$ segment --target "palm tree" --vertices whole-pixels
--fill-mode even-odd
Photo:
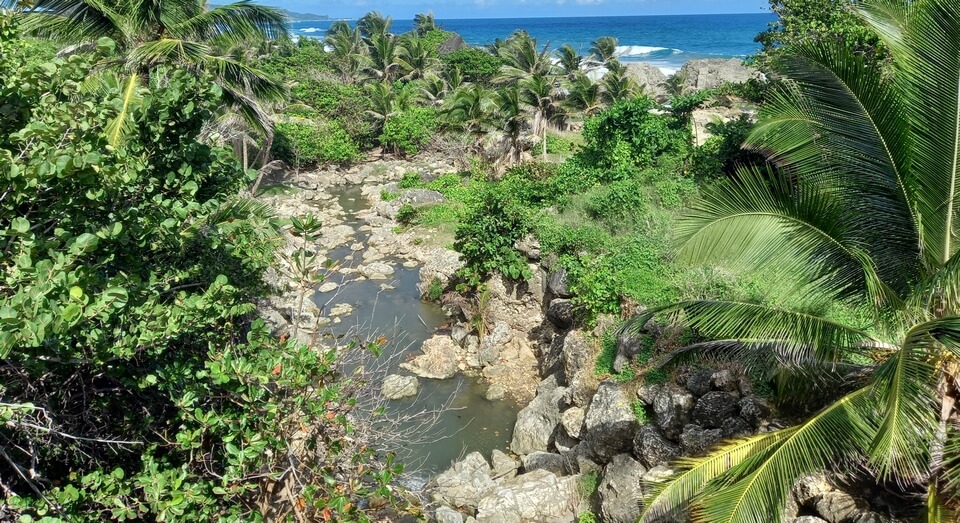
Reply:
[[[391,82],[399,76],[399,72],[402,65],[398,55],[397,37],[389,34],[376,34],[371,37],[369,63],[365,70],[374,78],[383,82]]]
[[[600,85],[584,73],[578,73],[570,83],[568,92],[564,103],[570,109],[587,117],[593,116],[603,108]]]
[[[369,61],[369,53],[368,48],[359,29],[350,27],[346,21],[335,21],[325,33],[324,41],[334,59],[334,64],[339,71],[342,79],[348,83],[355,83],[363,68]]]
[[[417,35],[422,37],[431,31],[438,29],[433,11],[426,13],[419,13],[415,15],[414,22],[414,29]]]
[[[386,124],[390,117],[396,114],[395,107],[395,94],[390,84],[383,82],[371,82],[364,85],[364,90],[366,91],[371,108],[365,112],[375,120],[377,128],[380,129]]]
[[[373,11],[367,13],[359,19],[356,26],[365,39],[372,44],[373,38],[379,36],[381,37],[389,35],[389,31],[392,25],[392,17],[385,16],[378,11]]]
[[[547,130],[549,121],[557,112],[556,90],[552,79],[541,75],[536,75],[520,81],[520,94],[522,102],[530,107],[533,111],[534,116],[533,125],[533,131],[541,139],[542,155],[543,159],[546,160],[547,152]]]
[[[590,51],[591,57],[596,64],[603,66],[616,57],[616,48],[618,44],[617,38],[609,36],[602,36],[593,42]]]
[[[129,114],[138,97],[139,85],[153,74],[159,74],[166,67],[186,69],[197,75],[210,74],[223,90],[227,105],[234,107],[248,120],[265,130],[271,126],[258,102],[282,100],[285,95],[283,85],[256,69],[225,54],[224,50],[287,34],[286,17],[277,9],[254,4],[246,0],[210,8],[205,0],[174,0],[162,2],[146,2],[135,0],[104,2],[97,0],[0,0],[0,5],[26,8],[22,27],[32,35],[69,45],[72,52],[94,48],[100,38],[112,38],[122,59],[102,62],[101,67],[124,71],[124,103],[118,116],[108,127],[108,139],[115,144],[130,125]]]
[[[522,151],[520,144],[520,137],[527,124],[527,115],[523,109],[519,85],[512,85],[498,89],[494,97],[495,117],[502,131],[509,142],[509,164],[516,164],[520,162]]]
[[[560,68],[562,69],[564,75],[568,80],[572,80],[576,74],[581,71],[584,59],[573,47],[568,44],[563,44],[556,52],[558,59]]]
[[[554,71],[550,52],[547,45],[540,49],[537,40],[529,35],[526,31],[518,30],[512,34],[498,50],[500,56],[504,61],[499,77],[500,82],[505,83],[515,82],[523,78],[540,75],[549,75]]]
[[[479,138],[493,121],[492,102],[490,93],[479,84],[469,84],[464,87],[456,90],[453,94],[451,104],[445,113],[448,121],[453,126],[462,128],[474,136],[479,142]]]
[[[772,168],[742,168],[736,178],[711,190],[678,227],[682,258],[694,263],[725,260],[742,270],[773,270],[785,287],[816,302],[862,311],[868,319],[858,323],[848,315],[827,315],[818,307],[791,307],[781,302],[690,301],[646,313],[632,323],[637,327],[654,314],[679,313],[690,327],[715,342],[706,343],[718,354],[734,355],[749,365],[778,369],[796,386],[785,392],[815,388],[834,395],[815,415],[795,426],[726,443],[705,457],[681,461],[676,475],[660,486],[645,507],[644,521],[654,521],[665,513],[691,507],[695,522],[779,521],[787,494],[800,476],[834,467],[865,470],[879,482],[925,493],[923,521],[955,521],[960,482],[960,426],[957,405],[960,375],[960,256],[957,200],[960,195],[960,90],[960,0],[874,0],[861,4],[859,13],[892,53],[889,70],[879,70],[836,42],[807,42],[786,51],[780,71],[789,80],[767,106],[745,146],[768,155]]]
[[[630,77],[627,68],[614,58],[607,64],[608,70],[601,80],[602,88],[601,96],[605,104],[612,105],[618,101],[632,98],[636,96],[641,90],[634,79]]]
[[[434,57],[422,39],[418,38],[405,38],[401,43],[398,62],[402,71],[404,72],[402,79],[407,80],[415,80],[423,78],[439,64],[439,60]]]

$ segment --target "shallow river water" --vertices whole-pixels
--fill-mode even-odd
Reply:
[[[505,450],[509,444],[518,409],[511,400],[490,401],[485,398],[487,387],[476,378],[458,374],[449,380],[420,379],[420,393],[416,396],[390,401],[387,408],[394,412],[434,411],[446,405],[444,410],[430,419],[429,426],[418,429],[419,437],[404,443],[407,466],[417,477],[424,478],[442,471],[464,454],[477,450],[488,458],[493,449]],[[369,280],[351,281],[351,275],[345,278],[345,283],[335,295],[316,293],[315,302],[329,310],[337,304],[345,303],[353,306],[353,313],[342,318],[340,323],[329,327],[337,336],[357,331],[388,337],[390,341],[381,360],[389,366],[387,373],[410,374],[398,366],[408,355],[419,354],[421,343],[443,328],[448,327],[450,320],[436,303],[421,301],[417,285],[419,281],[419,268],[406,268],[401,265],[402,260],[385,259],[395,270],[388,280]],[[362,225],[355,214],[369,207],[358,185],[327,189],[337,198],[345,214],[345,223],[358,231],[354,243],[365,244],[369,233],[358,230]],[[353,251],[347,246],[326,253],[328,258],[349,266],[359,264],[364,251]],[[380,388],[380,382],[370,385]]]

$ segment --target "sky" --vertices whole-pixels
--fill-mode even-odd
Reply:
[[[285,8],[291,11],[325,15],[335,18],[356,18],[369,11],[377,10],[396,19],[412,18],[416,13],[432,11],[438,19],[465,18],[498,18],[560,16],[609,16],[731,13],[755,13],[768,12],[768,0],[432,0],[256,0],[260,3]]]

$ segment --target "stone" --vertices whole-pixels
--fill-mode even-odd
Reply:
[[[649,95],[655,99],[664,99],[670,95],[667,80],[667,76],[659,68],[652,64],[644,62],[638,63],[626,63],[628,75],[630,75],[642,89],[643,93]]]
[[[550,272],[547,282],[547,287],[550,293],[559,298],[572,298],[573,296],[569,288],[568,277],[567,272],[563,268],[558,266]]]
[[[393,400],[416,395],[419,390],[419,382],[416,377],[392,374],[385,377],[381,389],[383,396],[389,399]]]
[[[519,468],[517,461],[498,449],[494,449],[491,456],[492,470],[492,475],[493,479],[500,479],[504,478],[508,479],[516,476]]]
[[[680,444],[684,455],[693,456],[698,456],[706,454],[708,450],[723,440],[723,434],[721,429],[707,429],[695,424],[689,424],[684,429],[680,437]]]
[[[815,516],[811,516],[801,516],[793,519],[790,523],[828,523],[821,518]]]
[[[443,42],[438,48],[438,53],[440,56],[444,56],[465,48],[470,46],[465,42],[461,36],[455,34]]]
[[[463,523],[463,515],[451,508],[444,506],[440,506],[435,510],[434,517],[437,523]]]
[[[319,286],[317,290],[321,293],[325,293],[334,291],[334,290],[338,289],[339,285],[334,282],[325,282]]]
[[[541,256],[541,247],[539,241],[535,236],[529,234],[515,242],[514,247],[516,249],[523,254],[530,260],[539,260]]]
[[[834,490],[832,486],[823,474],[812,474],[800,478],[794,486],[792,490],[793,496],[799,506],[810,509],[812,509],[816,501],[822,494]]]
[[[657,388],[658,393],[654,393],[652,402],[655,424],[668,439],[677,439],[685,426],[690,421],[690,415],[694,405],[694,397],[687,390],[672,386]]]
[[[558,385],[556,376],[549,376],[541,382],[537,390],[537,395],[527,406],[518,412],[510,447],[513,452],[520,455],[528,454],[537,451],[547,451],[554,432],[560,421],[560,404],[566,389]]]
[[[497,322],[494,326],[493,331],[484,336],[478,351],[479,362],[481,366],[487,366],[495,364],[499,358],[501,348],[511,341],[512,335],[509,325],[504,322]]]
[[[595,456],[604,462],[616,455],[630,448],[634,432],[638,429],[639,424],[625,393],[619,384],[611,381],[607,381],[600,384],[590,404],[585,418],[583,439],[589,440]]]
[[[569,476],[560,478],[548,471],[540,469],[502,482],[480,501],[476,516],[477,523],[518,523],[535,521],[546,522],[575,521],[577,513],[579,476]]]
[[[451,338],[459,345],[463,346],[466,339],[470,334],[470,329],[466,325],[461,322],[457,322],[452,326],[451,331]]]
[[[866,513],[859,514],[853,517],[850,521],[852,523],[892,523],[890,518],[875,512],[864,512]]]
[[[663,392],[664,386],[659,384],[643,384],[637,390],[637,395],[641,402],[646,406],[653,406],[655,398]]]
[[[406,203],[415,207],[433,204],[442,203],[446,199],[443,194],[437,191],[425,189],[414,188],[405,190],[395,201],[402,205]]]
[[[345,316],[351,314],[353,311],[353,306],[349,304],[345,303],[340,303],[335,305],[331,308],[329,312],[329,316],[334,317]]]
[[[852,520],[857,515],[865,512],[870,509],[865,502],[841,491],[831,491],[822,494],[814,503],[814,508],[821,518],[825,520],[829,523],[845,523]]]
[[[633,362],[639,353],[650,341],[648,336],[631,332],[623,332],[617,340],[616,345],[616,354],[613,366],[615,372],[620,373]]]
[[[597,492],[600,502],[600,511],[604,522],[611,523],[634,523],[640,518],[643,493],[641,486],[641,478],[647,469],[628,454],[618,454],[604,467],[603,476]]]
[[[712,378],[713,374],[710,370],[700,370],[691,374],[687,379],[685,385],[690,392],[697,397],[701,397],[711,391],[713,386],[711,378]]]
[[[496,384],[491,384],[488,388],[485,394],[485,399],[492,401],[497,401],[503,399],[507,390],[503,386]]]
[[[658,431],[656,427],[649,425],[644,425],[636,432],[633,442],[635,454],[639,457],[643,464],[649,467],[654,467],[668,464],[680,456],[680,446],[667,439]]]
[[[446,379],[455,375],[458,370],[457,351],[458,347],[449,336],[441,335],[436,335],[422,343],[422,354],[407,362],[401,363],[399,366],[421,377],[433,379]]]
[[[556,298],[549,303],[546,313],[547,319],[556,326],[562,329],[570,327],[573,323],[574,317],[573,303],[570,299],[560,298]]]
[[[739,410],[738,399],[733,393],[718,391],[713,391],[704,395],[697,401],[694,409],[692,418],[694,422],[706,428],[717,428],[721,426],[725,420],[737,415]]]
[[[261,167],[258,171],[258,176],[262,178],[262,182],[273,183],[281,183],[288,181],[289,167],[281,160],[274,160]]]
[[[740,415],[749,423],[755,427],[759,425],[759,423],[770,415],[772,410],[766,401],[756,396],[748,396],[743,398],[739,401]]]
[[[724,421],[720,427],[724,438],[735,438],[750,435],[752,432],[752,426],[740,417],[731,417]]]
[[[711,375],[711,383],[714,389],[729,392],[739,392],[739,381],[730,370],[723,369],[715,372]]]
[[[479,452],[469,453],[462,461],[456,463],[449,469],[437,476],[434,481],[435,485],[432,491],[434,500],[451,506],[464,507],[474,510],[478,507],[482,499],[495,489],[496,485],[490,475],[491,471],[490,466]]]
[[[383,280],[387,279],[395,272],[394,268],[387,264],[382,262],[374,262],[367,265],[361,266],[358,271],[365,277],[372,280]]]
[[[705,89],[713,89],[719,87],[725,83],[742,83],[760,76],[755,68],[745,65],[741,59],[731,58],[733,59],[709,59],[691,60],[686,63],[677,74],[678,78],[682,79],[684,94]]]
[[[547,470],[558,476],[564,475],[565,469],[563,456],[549,452],[537,451],[523,456],[522,460],[524,472],[527,473],[537,470]]]
[[[563,412],[561,416],[561,423],[568,435],[575,438],[580,438],[581,432],[583,427],[586,414],[586,411],[582,408],[574,406]]]

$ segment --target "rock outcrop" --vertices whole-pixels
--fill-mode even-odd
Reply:
[[[733,58],[729,59],[704,59],[688,61],[678,72],[677,76],[681,80],[684,91],[690,92],[705,89],[714,89],[726,83],[742,83],[754,78],[760,78],[760,73],[754,68],[747,65],[740,59]]]

